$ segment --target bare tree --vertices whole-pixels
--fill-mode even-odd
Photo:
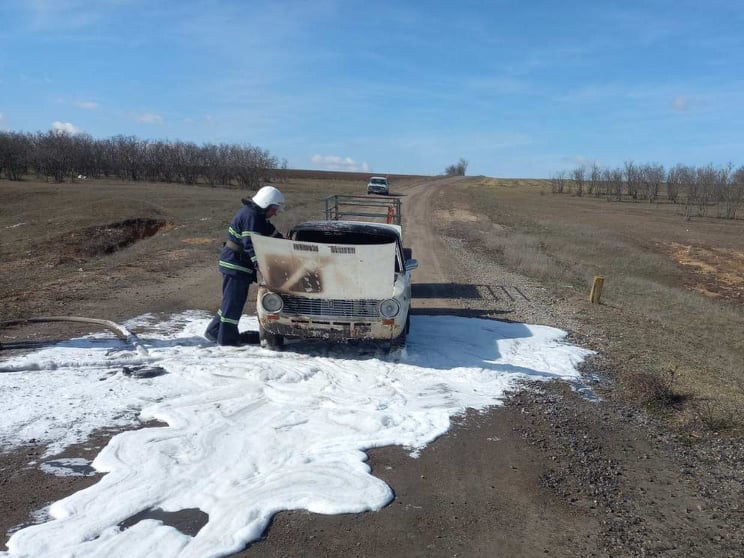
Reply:
[[[203,162],[203,174],[205,179],[210,186],[214,186],[219,183],[220,173],[220,157],[219,146],[212,144],[204,144],[201,149],[201,155]]]
[[[278,164],[276,158],[272,157],[268,152],[252,146],[241,147],[237,146],[233,151],[235,166],[235,174],[238,184],[241,188],[256,189],[260,186],[261,181],[271,175],[270,170],[276,168]]]
[[[583,196],[584,187],[586,171],[586,167],[582,165],[573,170],[572,175],[574,185],[575,189],[574,191],[575,195],[580,197]]]
[[[744,166],[740,166],[733,174],[731,180],[731,188],[730,197],[726,200],[727,206],[727,218],[735,219],[737,210],[744,205]]]
[[[697,175],[697,169],[691,166],[678,166],[679,178],[679,182],[685,193],[685,201],[684,212],[685,218],[689,220],[692,216],[692,208],[696,204],[699,193],[699,183]]]
[[[33,141],[32,137],[26,134],[13,132],[0,132],[0,177],[4,174],[10,180],[16,181],[21,180],[28,171],[33,147]]]
[[[680,191],[684,186],[684,165],[678,164],[668,171],[666,180],[667,194],[667,199],[676,204],[678,201]]]
[[[644,194],[647,199],[652,203],[656,201],[658,197],[661,185],[664,181],[665,175],[665,170],[662,164],[646,164],[641,167],[641,172]]]
[[[72,155],[74,151],[73,147],[72,136],[66,132],[55,130],[51,130],[43,134],[41,133],[37,134],[36,143],[37,147],[35,161],[36,166],[47,179],[52,178],[54,182],[63,183],[72,169]]]
[[[601,187],[602,193],[608,201],[611,199],[611,186],[612,172],[610,168],[605,168],[601,174]]]
[[[742,204],[744,192],[744,167],[739,168],[735,173],[733,170],[733,165],[730,164],[719,170],[719,174],[716,189],[717,212],[719,217],[730,219],[735,219],[737,211]]]
[[[554,176],[551,180],[551,187],[552,193],[556,193],[560,194],[564,192],[565,185],[566,181],[566,175],[565,171],[560,171],[554,175]]]
[[[602,179],[602,170],[596,161],[591,166],[587,193],[596,197],[600,197],[600,186]]]
[[[617,168],[609,171],[609,178],[608,199],[613,196],[616,201],[622,201],[624,182],[624,174],[622,168]]]
[[[627,189],[627,192],[630,197],[635,200],[638,198],[638,194],[639,176],[638,169],[632,160],[624,162],[624,170]]]
[[[713,198],[716,183],[718,179],[718,172],[711,163],[706,166],[696,170],[696,182],[697,190],[695,199],[699,216],[705,216],[707,212],[707,206]]]
[[[94,138],[87,134],[76,134],[71,139],[72,158],[69,178],[74,182],[78,177],[83,176],[85,177],[92,176],[95,171],[95,160],[93,147],[95,143]]]
[[[445,175],[450,176],[465,176],[468,165],[468,161],[461,157],[458,163],[448,166],[445,170]]]

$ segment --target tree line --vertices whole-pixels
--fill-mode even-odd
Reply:
[[[279,171],[286,169],[286,161],[280,161],[266,150],[247,144],[198,144],[179,141],[154,141],[120,135],[105,139],[96,139],[86,134],[71,134],[54,130],[46,132],[29,133],[0,131],[0,177],[18,181],[31,174],[56,182],[74,181],[83,178],[116,178],[133,181],[168,182],[191,184],[202,183],[225,186],[236,185],[241,188],[256,189],[262,182],[274,179]]]
[[[577,196],[592,196],[612,201],[641,200],[653,203],[664,200],[676,204],[682,204],[686,219],[695,216],[705,216],[714,212],[717,218],[735,219],[737,212],[744,204],[744,165],[735,170],[733,165],[717,166],[710,164],[699,167],[679,164],[667,170],[661,164],[651,163],[640,164],[627,160],[622,167],[605,168],[595,163],[590,166],[581,165],[569,171],[560,171],[551,178],[551,189],[554,194],[567,193]]]

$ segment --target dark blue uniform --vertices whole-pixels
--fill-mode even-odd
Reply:
[[[251,235],[258,234],[265,236],[282,237],[266,217],[266,211],[250,200],[243,199],[243,206],[236,214],[228,227],[227,236],[228,241],[221,251],[219,263],[219,268],[223,276],[223,296],[221,306],[205,332],[206,337],[222,345],[240,345],[238,323],[246,301],[250,284],[256,280],[256,259],[252,244]]]

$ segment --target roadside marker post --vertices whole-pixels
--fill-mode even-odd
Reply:
[[[594,276],[592,286],[589,297],[589,301],[594,304],[599,304],[601,296],[603,286],[604,278],[603,276]]]

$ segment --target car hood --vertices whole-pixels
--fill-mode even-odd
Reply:
[[[310,298],[355,300],[366,299],[383,299],[392,297],[395,278],[395,243],[367,245],[314,243],[253,235],[252,240],[257,260],[265,285],[272,291]]]

